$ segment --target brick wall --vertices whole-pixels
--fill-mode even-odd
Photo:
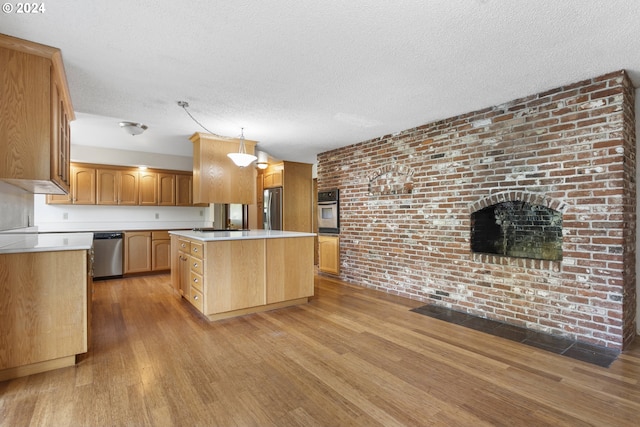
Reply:
[[[635,129],[634,90],[625,72],[620,71],[477,111],[319,154],[318,159],[318,190],[341,189],[341,278],[349,282],[509,323],[620,350],[635,337]],[[470,249],[470,214],[478,207],[506,200],[522,200],[556,209],[563,213],[563,261],[530,260],[472,253]]]

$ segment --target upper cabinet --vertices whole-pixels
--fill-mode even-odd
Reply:
[[[71,165],[71,182],[69,194],[63,195],[51,194],[47,195],[47,202],[51,204],[96,204],[96,169],[77,165]]]
[[[3,160],[0,164],[0,179],[34,193],[65,194],[70,191],[70,122],[75,118],[67,84],[64,67],[59,49],[0,34],[0,127],[0,156]]]
[[[71,167],[71,183],[69,195],[47,195],[47,204],[84,204],[132,206],[197,206],[192,203],[192,173],[188,172],[153,169],[145,170],[122,166],[73,163]]]
[[[226,154],[239,151],[240,139],[227,139],[204,133],[195,133],[190,139],[193,144],[193,195],[195,203],[247,204],[247,205],[255,203],[255,185],[256,173],[254,166],[237,167]],[[254,154],[256,142],[245,140],[246,153]]]

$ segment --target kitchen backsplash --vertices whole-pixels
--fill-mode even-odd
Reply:
[[[0,231],[18,229],[28,227],[33,225],[34,217],[34,209],[33,194],[28,193],[23,190],[9,184],[0,181]]]

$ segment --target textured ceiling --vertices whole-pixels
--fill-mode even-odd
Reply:
[[[266,2],[245,0],[207,1],[58,0],[46,3],[44,14],[0,13],[0,32],[61,48],[77,119],[73,126],[72,143],[191,156],[190,134],[201,130],[176,103],[180,100],[189,101],[191,113],[213,133],[237,137],[243,126],[246,138],[259,141],[259,148],[280,159],[314,162],[317,153],[489,106],[620,69],[628,69],[636,87],[640,81],[640,0],[550,0],[334,1],[278,0]],[[150,130],[137,137],[125,136],[116,123],[121,120],[144,122]]]

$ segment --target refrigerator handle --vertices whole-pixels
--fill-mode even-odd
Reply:
[[[271,191],[269,191],[268,194],[267,204],[267,208],[266,227],[267,231],[272,229],[271,219],[272,208],[272,197],[273,195]]]

